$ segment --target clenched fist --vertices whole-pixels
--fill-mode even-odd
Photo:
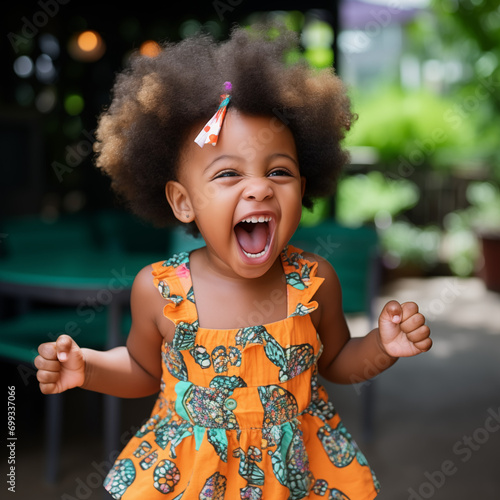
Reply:
[[[407,357],[416,355],[429,350],[433,344],[430,338],[430,329],[425,323],[425,317],[419,312],[417,304],[413,302],[408,302],[401,304],[393,299],[385,305],[379,318],[379,324],[380,340],[383,348],[388,355],[395,357]]]
[[[54,342],[50,342],[42,344],[38,347],[39,356],[36,357],[34,362],[35,366],[38,370],[37,375],[41,392],[45,394],[55,394],[60,393],[72,388],[82,386],[85,380],[85,360],[81,349],[72,338],[67,335],[62,335]]]

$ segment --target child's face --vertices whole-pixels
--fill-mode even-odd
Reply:
[[[294,138],[290,130],[275,117],[258,117],[245,115],[229,109],[226,115],[216,147],[207,144],[202,148],[192,142],[199,129],[187,141],[180,164],[178,182],[167,183],[167,196],[176,216],[183,222],[188,222],[187,216],[196,223],[206,243],[210,258],[227,274],[250,278],[262,276],[269,270],[297,228],[300,219],[305,180],[300,174]]]

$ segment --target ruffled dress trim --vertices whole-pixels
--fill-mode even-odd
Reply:
[[[316,276],[318,264],[304,259],[299,249],[289,246],[280,254],[287,285],[287,318],[264,325],[223,330],[200,328],[189,266],[189,254],[181,253],[166,261],[153,264],[154,284],[165,299],[164,315],[175,323],[174,341],[162,345],[163,371],[161,389],[150,418],[128,443],[105,480],[104,486],[115,499],[183,500],[206,499],[219,500],[236,498],[286,500],[333,498],[344,500],[370,500],[375,498],[379,485],[364,457],[343,425],[325,390],[318,382],[317,361],[323,348],[310,315],[319,305],[312,299],[324,280]]]
[[[184,252],[178,254],[167,260],[152,264],[153,283],[167,302],[163,310],[164,316],[171,320],[176,326],[173,344],[174,348],[181,350],[191,349],[195,344],[195,340],[199,325],[195,299],[190,269],[189,254]],[[287,319],[297,316],[306,316],[318,308],[318,302],[311,300],[325,279],[316,276],[318,264],[304,259],[301,250],[292,246],[287,246],[281,254],[282,263],[287,285]],[[263,327],[272,327],[272,323]]]

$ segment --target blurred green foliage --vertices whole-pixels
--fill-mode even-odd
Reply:
[[[447,215],[444,222],[445,232],[444,238],[445,243],[444,250],[451,269],[456,275],[467,276],[475,271],[476,264],[480,259],[481,247],[479,241],[482,235],[500,237],[500,188],[495,183],[484,181],[486,182],[473,182],[468,187],[466,195],[470,205],[467,209],[455,211]]]
[[[405,41],[403,53],[413,65],[418,64],[418,80],[388,82],[386,76],[381,74],[378,83],[368,88],[352,88],[351,93],[355,111],[360,114],[345,143],[355,151],[357,147],[371,147],[378,155],[377,163],[367,167],[369,174],[343,178],[339,184],[336,215],[339,221],[351,225],[374,223],[378,228],[388,268],[411,263],[425,269],[445,261],[453,273],[464,277],[474,273],[481,260],[478,234],[486,232],[500,234],[500,149],[498,145],[500,134],[500,12],[498,0],[433,0],[431,9],[424,11],[404,27]],[[425,179],[420,173],[433,171],[472,180],[466,192],[467,208],[463,204],[435,224],[417,226],[408,219],[408,212],[418,201],[420,185],[416,186],[417,179]],[[455,199],[460,199],[460,194],[454,193]]]
[[[392,219],[403,211],[413,207],[419,199],[418,187],[412,182],[406,179],[389,179],[378,171],[372,171],[366,174],[359,174],[345,177],[339,182],[336,200],[336,216],[339,223],[351,226],[355,226],[376,221],[377,216],[384,218],[390,217]]]
[[[468,213],[471,227],[480,233],[487,234],[500,234],[500,190],[499,186],[490,182],[474,182],[469,185],[466,193],[467,198],[471,205],[466,211]]]
[[[437,226],[433,225],[422,227],[417,226],[407,221],[401,220],[394,223],[380,233],[381,245],[385,251],[383,257],[385,265],[390,268],[395,268],[401,266],[413,266],[425,271],[429,270],[438,263],[442,238],[442,231]]]
[[[454,113],[455,101],[451,98],[438,95],[425,90],[409,91],[394,86],[379,90],[375,95],[364,97],[354,97],[355,110],[359,110],[359,117],[348,136],[346,144],[350,146],[370,146],[376,149],[380,158],[379,167],[385,170],[393,170],[404,160],[408,161],[415,167],[421,168],[446,167],[443,152],[474,147],[475,131],[474,125],[471,121],[459,120]]]
[[[493,180],[500,183],[500,152],[498,146],[498,138],[500,134],[500,121],[498,117],[500,112],[500,12],[498,0],[433,0],[432,5],[436,18],[436,28],[439,35],[443,53],[451,54],[462,62],[464,69],[461,79],[453,85],[451,89],[466,119],[473,120],[476,130],[477,144],[476,155],[487,163],[489,174]]]
[[[301,226],[307,227],[311,227],[317,225],[328,217],[330,210],[330,200],[327,198],[319,198],[314,200],[314,204],[311,209],[303,208],[300,222]]]
[[[375,224],[379,234],[381,245],[383,261],[388,268],[395,268],[401,266],[419,267],[421,269],[429,269],[439,261],[439,248],[441,241],[441,231],[437,226],[419,227],[404,218],[398,221],[398,216],[416,205],[420,196],[419,189],[415,183],[407,179],[392,179],[378,171],[372,171],[366,174],[358,174],[344,177],[339,183],[336,200],[336,219],[342,224],[349,226],[358,226],[364,224]]]

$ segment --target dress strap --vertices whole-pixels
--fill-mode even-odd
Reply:
[[[287,284],[288,312],[288,317],[297,316],[303,316],[317,309],[318,303],[312,299],[316,292],[325,279],[316,276],[317,272],[318,263],[307,260],[303,256],[303,251],[290,245],[283,250],[281,256]]]
[[[162,296],[167,302],[163,310],[164,316],[171,320],[177,326],[181,321],[192,323],[197,320],[197,313],[195,304],[189,265],[189,255],[186,251],[175,255],[166,261],[162,261],[152,264],[153,271],[152,272],[154,285]]]
[[[187,324],[196,324],[198,319],[193,290],[189,264],[189,256],[188,252],[182,252],[165,261],[155,262],[152,266],[153,283],[167,302],[163,310],[164,315],[177,326],[181,322]],[[311,300],[325,279],[316,276],[318,263],[304,258],[301,250],[292,246],[287,246],[281,254],[282,263],[287,283],[287,289],[288,317],[303,316],[317,309],[318,302]]]

